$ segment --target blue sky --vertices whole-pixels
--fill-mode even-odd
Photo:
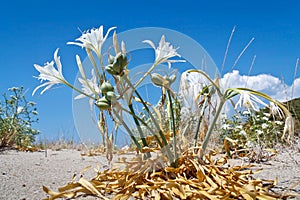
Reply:
[[[235,69],[239,70],[239,75],[247,75],[253,56],[256,55],[256,61],[252,70],[251,75],[267,74],[273,77],[283,78],[288,85],[292,84],[296,60],[300,55],[300,22],[299,1],[260,1],[256,0],[246,1],[163,1],[65,1],[7,1],[1,2],[0,13],[0,60],[2,72],[0,74],[0,93],[4,92],[10,87],[23,85],[28,91],[28,98],[36,102],[38,107],[40,122],[37,126],[47,137],[54,138],[63,132],[72,135],[74,131],[72,115],[72,94],[71,89],[61,86],[46,92],[43,96],[37,95],[31,97],[32,90],[40,83],[32,77],[38,75],[32,64],[42,64],[53,59],[53,52],[59,46],[64,75],[69,80],[74,80],[77,72],[75,53],[84,57],[84,51],[75,46],[66,45],[67,41],[72,41],[80,36],[79,29],[84,30],[103,25],[105,29],[112,26],[117,26],[117,31],[120,32],[139,27],[160,27],[172,29],[190,36],[203,46],[220,68],[221,66],[228,39],[232,29],[236,25],[236,30],[225,67],[224,73],[230,72],[233,63],[237,56],[250,39],[254,36],[255,40],[244,55]]]

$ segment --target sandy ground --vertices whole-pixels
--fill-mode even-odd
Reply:
[[[42,199],[48,196],[42,191],[42,185],[44,185],[51,189],[55,190],[59,187],[64,185],[70,181],[74,173],[80,173],[81,170],[90,165],[95,168],[97,164],[103,169],[108,167],[105,158],[101,156],[93,157],[80,156],[81,152],[75,150],[47,151],[47,157],[45,156],[45,152],[19,152],[12,150],[0,152],[0,199],[7,200],[11,199],[18,200],[29,200]],[[300,152],[285,150],[278,154],[275,158],[262,164],[257,164],[256,168],[264,168],[263,171],[255,176],[262,179],[274,179],[278,177],[279,182],[276,190],[287,192],[288,191],[295,192],[300,194]],[[92,170],[90,170],[84,174],[85,178],[90,179],[94,177],[96,173]],[[98,199],[94,197],[79,197],[80,200],[87,200]],[[233,164],[239,164],[243,162],[243,160],[234,160]],[[289,187],[297,183],[299,184],[292,189],[288,190]]]

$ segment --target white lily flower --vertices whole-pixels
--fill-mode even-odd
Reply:
[[[33,96],[37,90],[42,87],[46,86],[42,91],[40,94],[43,94],[46,90],[50,89],[53,85],[63,83],[61,84],[65,84],[66,82],[65,78],[63,77],[62,70],[62,66],[60,61],[60,57],[58,55],[57,56],[59,48],[58,50],[57,48],[54,54],[54,60],[49,63],[48,61],[43,67],[39,65],[35,64],[34,65],[34,66],[38,72],[39,71],[40,73],[38,77],[34,77],[36,78],[42,82],[45,81],[49,81],[42,84],[35,88],[32,94]],[[57,65],[57,70],[54,66],[54,62],[55,60],[56,67]]]
[[[199,94],[202,90],[204,86],[208,84],[208,81],[202,76],[197,73],[193,72],[189,73],[187,72],[183,72],[181,77],[180,82],[179,94],[182,96],[183,100],[183,105],[190,108],[193,112],[197,107],[198,96]]]
[[[242,107],[243,106],[247,108],[247,109],[251,109],[250,108],[256,111],[259,111],[257,107],[258,107],[257,104],[258,103],[264,106],[269,106],[261,100],[259,98],[247,91],[242,90],[238,92],[240,93],[240,99],[238,101],[235,106],[235,110],[238,106]]]
[[[66,44],[72,44],[80,46],[83,48],[90,49],[94,51],[99,57],[101,56],[101,52],[102,46],[106,40],[110,31],[116,28],[117,27],[112,27],[108,29],[108,30],[104,37],[103,35],[103,26],[100,26],[100,27],[96,29],[94,28],[83,33],[80,37],[75,40],[80,42],[69,42]]]
[[[86,95],[91,96],[93,96],[93,93],[96,97],[99,93],[100,95],[100,89],[97,82],[97,78],[95,74],[93,68],[91,74],[92,74],[92,78],[90,79],[82,78],[78,78],[78,79],[82,86],[82,91],[87,95],[81,94],[77,95],[75,98],[76,100],[79,99],[86,97]]]
[[[168,60],[168,59],[176,56],[181,57],[177,52],[176,52],[178,48],[174,48],[170,43],[165,41],[165,37],[163,34],[160,41],[158,47],[155,47],[154,43],[152,41],[148,40],[144,40],[143,43],[148,43],[155,51],[155,64],[157,65],[167,62],[170,69],[171,63],[178,62],[185,62],[185,60]]]
[[[270,112],[272,115],[274,119],[274,116],[278,114],[281,120],[283,117],[283,110],[282,112],[281,108],[278,107],[278,105],[272,102],[270,102],[269,109],[270,107]]]

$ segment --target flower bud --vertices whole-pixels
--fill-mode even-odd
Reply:
[[[163,78],[160,74],[156,73],[152,73],[154,74],[151,74],[151,81],[152,81],[154,85],[162,87],[167,84],[165,83],[167,82],[164,77]]]
[[[120,52],[114,57],[114,60],[112,64],[112,67],[116,75],[122,75],[124,69],[128,63],[127,64],[127,59],[126,54],[124,54]]]
[[[95,102],[95,104],[100,110],[106,110],[110,108],[111,106],[110,102],[104,97],[103,97],[99,99]]]
[[[100,87],[100,89],[102,93],[102,95],[104,95],[108,92],[110,91],[114,91],[114,89],[112,85],[108,82],[107,83],[106,81],[102,83]]]
[[[170,85],[175,82],[176,78],[176,75],[174,74],[172,75],[168,78],[169,82]]]
[[[114,71],[118,76],[122,71],[123,70],[120,61],[121,63],[120,59],[116,59],[112,65],[112,67]]]
[[[105,97],[108,101],[113,102],[116,100],[116,94],[112,91],[108,91],[105,96]]]
[[[113,70],[113,66],[111,65],[109,65],[105,67],[105,69],[109,74],[113,75],[117,75],[117,73]]]

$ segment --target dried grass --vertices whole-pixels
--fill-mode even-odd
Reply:
[[[142,155],[138,155],[134,158],[127,161],[126,157],[119,160],[112,169],[101,171],[95,169],[97,176],[89,181],[81,177],[74,176],[70,183],[62,187],[58,188],[58,192],[54,192],[43,185],[43,189],[49,196],[48,200],[60,198],[74,198],[82,194],[93,195],[103,199],[111,199],[107,197],[110,197],[115,200],[132,198],[147,199],[279,199],[286,198],[296,194],[277,194],[269,190],[277,184],[277,180],[262,180],[253,178],[252,174],[259,172],[251,170],[252,165],[238,166],[230,166],[228,159],[224,156],[217,158],[213,158],[215,154],[207,154],[203,160],[199,159],[197,155],[187,152],[178,160],[179,167],[175,168],[166,166],[167,160],[152,149],[144,149],[152,152],[152,154],[158,156],[145,160],[142,159]]]

